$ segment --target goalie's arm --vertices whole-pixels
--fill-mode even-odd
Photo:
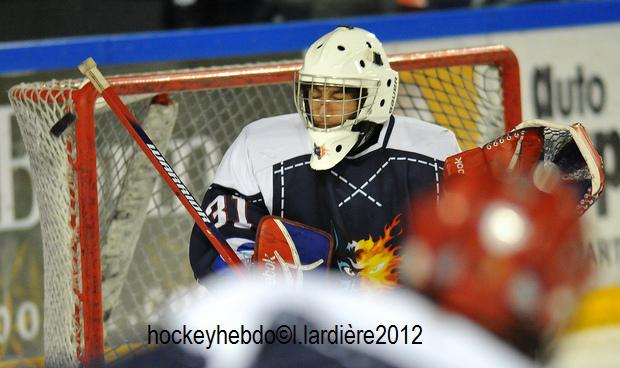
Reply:
[[[230,247],[235,250],[241,259],[247,258],[238,250],[241,245],[254,242],[256,234],[257,225],[262,217],[269,214],[261,195],[244,196],[233,189],[213,184],[205,194],[202,204],[202,208],[212,222],[226,239]],[[216,263],[219,254],[198,226],[194,225],[190,239],[189,253],[190,263],[196,279],[200,279],[213,272]]]

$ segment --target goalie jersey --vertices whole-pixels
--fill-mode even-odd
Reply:
[[[452,132],[439,126],[408,117],[394,116],[381,126],[377,141],[362,151],[347,157],[330,170],[316,171],[310,168],[312,145],[305,126],[298,114],[289,114],[259,120],[246,126],[227,151],[203,200],[202,206],[206,214],[238,253],[255,240],[256,227],[262,217],[269,214],[286,218],[326,231],[334,237],[334,252],[331,266],[352,277],[351,282],[365,281],[380,285],[395,284],[398,278],[399,249],[406,230],[409,206],[418,195],[439,195],[444,158],[461,151]],[[212,272],[219,255],[198,227],[194,226],[190,242],[190,261],[195,277],[199,279]]]

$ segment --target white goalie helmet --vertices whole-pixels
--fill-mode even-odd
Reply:
[[[358,122],[367,121],[378,124],[382,124],[389,119],[395,106],[398,89],[398,73],[390,67],[387,56],[380,42],[375,35],[363,29],[351,27],[338,27],[313,43],[306,52],[303,66],[295,77],[295,103],[298,111],[306,124],[313,146],[310,165],[314,170],[323,170],[330,169],[343,159],[356,144],[361,132],[353,128]]]

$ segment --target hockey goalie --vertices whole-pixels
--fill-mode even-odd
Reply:
[[[327,268],[340,271],[351,285],[362,283],[378,286],[396,285],[398,280],[399,249],[405,236],[410,200],[431,190],[433,198],[439,195],[440,174],[445,158],[460,151],[454,134],[447,129],[415,118],[393,114],[398,92],[399,73],[392,69],[381,43],[374,34],[360,28],[341,26],[322,36],[309,47],[302,67],[296,75],[293,97],[298,113],[264,118],[251,123],[242,130],[221,161],[214,181],[203,197],[202,209],[242,259],[265,261],[264,267],[296,264],[306,270]],[[289,225],[283,219],[302,224],[308,229],[313,228],[333,239],[333,256],[310,257],[306,263],[304,251],[280,263],[275,255],[256,254],[255,247],[262,245],[262,236]],[[190,262],[197,280],[226,266],[212,245],[195,227],[190,242]],[[281,218],[264,222],[271,230],[264,231],[259,223],[267,215]],[[296,271],[286,277],[301,274]],[[281,240],[287,235],[281,232]]]
[[[416,119],[393,114],[398,88],[398,73],[391,68],[381,44],[373,34],[355,27],[339,27],[313,42],[306,53],[303,65],[296,76],[294,100],[299,113],[265,118],[251,123],[244,128],[223,157],[212,184],[204,195],[202,206],[206,215],[223,236],[228,244],[247,264],[265,261],[265,267],[283,266],[291,280],[290,266],[307,270],[325,267],[337,270],[350,277],[350,284],[364,283],[375,286],[392,286],[398,283],[398,267],[401,260],[400,249],[408,228],[411,201],[421,196],[430,196],[439,201],[442,169],[449,179],[454,174],[498,177],[536,171],[535,179],[541,186],[550,186],[548,172],[553,168],[576,189],[581,213],[588,208],[602,191],[604,182],[599,158],[582,128],[529,122],[484,147],[461,153],[454,134],[445,128]],[[317,230],[323,243],[321,254],[302,261],[305,254],[292,252],[288,260],[278,258],[297,243],[294,239],[276,254],[256,254],[256,247],[264,243],[260,235],[280,232],[279,238],[287,240],[291,234],[286,221],[292,221]],[[226,264],[203,233],[195,226],[190,239],[190,261],[196,280],[224,268]],[[275,226],[263,232],[260,223],[265,216],[278,216],[262,224]],[[328,237],[333,238],[333,246],[328,246]],[[334,256],[324,252],[330,248]]]

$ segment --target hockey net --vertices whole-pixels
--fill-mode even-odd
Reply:
[[[169,189],[165,187],[136,144],[89,84],[84,85],[80,79],[17,85],[8,92],[29,154],[41,216],[45,279],[44,331],[46,364],[50,366],[73,366],[99,359],[112,360],[125,351],[133,351],[146,346],[148,325],[155,326],[160,316],[158,306],[173,295],[196,284],[188,261],[188,243],[193,221]],[[197,198],[201,198],[211,181],[221,157],[243,126],[259,118],[294,112],[292,75],[300,63],[287,63],[213,69],[201,69],[109,77],[112,85]],[[412,116],[448,127],[455,132],[463,150],[483,144],[520,122],[521,114],[518,64],[514,54],[504,46],[395,55],[389,58],[393,68],[400,73],[400,88],[395,114]],[[58,138],[50,133],[50,128],[69,112],[78,117]],[[161,101],[174,101],[167,107],[150,103],[155,95]]]

